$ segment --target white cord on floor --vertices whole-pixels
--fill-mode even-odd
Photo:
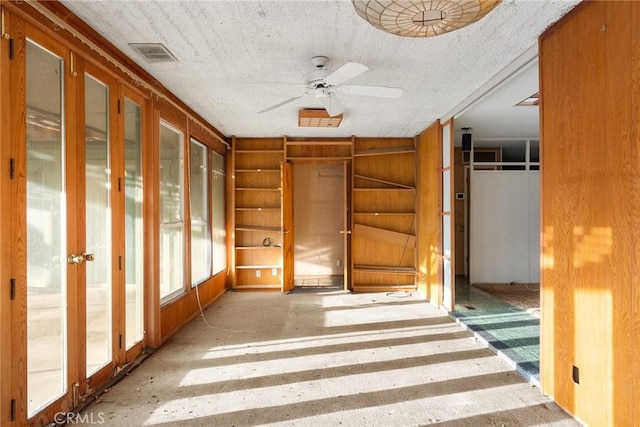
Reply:
[[[199,295],[199,286],[195,287],[197,301],[199,308],[201,316],[206,326],[212,329],[221,331],[237,333],[255,333],[255,331],[234,330],[216,327],[209,324],[204,314]]]
[[[405,291],[403,292],[390,292],[386,293],[386,297],[387,296],[395,298],[405,298],[409,297],[413,295],[411,292],[407,292]]]

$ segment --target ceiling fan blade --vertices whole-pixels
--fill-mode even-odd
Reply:
[[[335,86],[340,84],[355,77],[360,74],[368,70],[368,66],[354,62],[347,62],[339,68],[323,79],[329,85]]]
[[[335,94],[330,93],[325,97],[319,98],[330,117],[333,117],[342,114],[345,110]]]
[[[258,112],[257,113],[257,114],[261,114],[275,109],[294,101],[307,95],[307,93],[303,93],[303,94],[298,95],[281,102],[266,108]]]
[[[371,86],[351,85],[343,85],[335,89],[341,93],[359,95],[379,97],[392,98],[396,98],[400,97],[403,93],[403,89],[394,87]]]

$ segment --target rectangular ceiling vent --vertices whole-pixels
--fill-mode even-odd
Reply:
[[[334,128],[339,126],[343,118],[343,114],[332,117],[329,115],[325,109],[299,109],[298,127],[332,127]]]
[[[177,62],[176,58],[163,44],[159,43],[129,43],[129,46],[133,49],[150,63],[171,62]]]

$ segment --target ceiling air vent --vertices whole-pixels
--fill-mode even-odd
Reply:
[[[343,119],[343,114],[331,117],[325,109],[299,109],[298,127],[338,127]]]
[[[139,54],[146,59],[149,63],[170,62],[177,62],[177,60],[173,54],[161,43],[130,43],[129,46],[135,50]]]

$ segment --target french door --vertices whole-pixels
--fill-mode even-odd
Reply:
[[[19,418],[26,416],[34,424],[54,418],[56,413],[67,411],[77,405],[83,397],[94,390],[93,384],[102,384],[124,364],[139,354],[144,345],[144,298],[142,256],[142,100],[125,94],[122,84],[106,72],[77,57],[66,48],[26,25],[23,51],[19,59],[24,62],[24,89],[21,100],[13,97],[26,113],[25,139],[17,149],[22,176],[16,193],[24,195],[24,208],[17,211],[18,221],[25,228],[16,234],[24,236],[24,256],[12,262],[21,271],[24,284],[19,290],[26,310],[13,310],[13,324],[25,331],[19,347],[26,362],[26,380],[18,380],[18,388],[26,391],[26,404],[17,411]]]

